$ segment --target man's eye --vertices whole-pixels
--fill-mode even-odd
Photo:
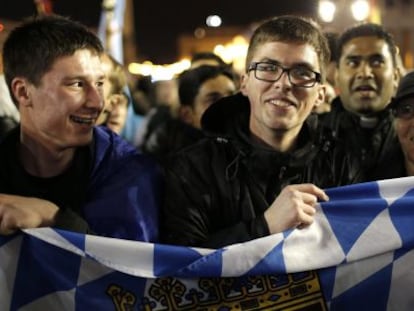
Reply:
[[[79,81],[76,81],[71,83],[68,85],[75,87],[81,87],[83,86],[83,82]]]
[[[258,70],[263,71],[276,71],[277,66],[270,64],[262,64],[257,67]]]
[[[414,108],[413,105],[404,105],[400,107],[400,113],[403,114],[408,114],[412,113]]]
[[[383,59],[377,59],[379,58],[371,60],[371,62],[370,62],[372,67],[379,67],[384,63]]]
[[[295,77],[308,78],[313,78],[314,74],[312,71],[306,68],[299,67],[297,68],[292,68],[291,72]]]
[[[348,66],[354,68],[358,66],[359,62],[358,62],[355,60],[348,60],[347,63]]]

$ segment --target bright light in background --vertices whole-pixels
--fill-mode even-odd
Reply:
[[[190,60],[184,58],[184,60],[172,64],[164,65],[155,65],[150,62],[145,62],[141,64],[139,63],[131,63],[128,67],[128,71],[133,74],[147,76],[151,76],[151,79],[154,83],[155,81],[170,80],[174,78],[174,77],[190,67]]]
[[[128,70],[131,74],[147,76],[151,76],[152,81],[170,80],[172,79],[184,71],[190,68],[191,63],[189,59],[184,59],[176,63],[161,65],[156,65],[149,61],[141,63],[130,63],[128,66]],[[218,45],[214,48],[214,52],[218,55],[227,63],[231,63],[233,68],[236,72],[241,73],[244,71],[245,63],[245,59],[247,52],[248,44],[248,40],[240,35],[233,38],[232,41],[224,45]]]
[[[335,15],[336,7],[336,5],[331,1],[327,0],[323,0],[319,2],[319,15],[321,18],[323,22],[328,22],[326,23],[332,22]]]
[[[232,63],[235,71],[240,72],[244,72],[245,62],[245,58],[247,54],[248,45],[248,41],[242,36],[235,36],[232,41],[225,45],[218,45],[214,48],[214,52],[218,55],[227,63]]]
[[[206,25],[209,27],[217,27],[221,26],[222,22],[222,19],[217,15],[211,15],[206,18]]]
[[[368,1],[364,0],[358,0],[354,2],[353,2],[351,6],[352,16],[353,14],[354,19],[358,21],[362,21],[368,18],[370,10],[370,7]]]

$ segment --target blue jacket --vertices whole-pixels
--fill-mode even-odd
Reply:
[[[87,192],[85,205],[83,210],[85,219],[92,230],[99,235],[121,238],[153,242],[158,240],[158,208],[162,194],[162,188],[160,171],[154,161],[147,156],[138,152],[135,148],[113,132],[103,127],[97,127],[94,132],[95,153],[93,167]]]
[[[17,145],[20,141],[20,128],[18,127],[8,134],[0,144],[0,193],[12,194],[22,196],[41,198],[53,202],[60,208],[56,216],[54,227],[60,229],[117,238],[154,242],[158,241],[158,217],[160,201],[163,197],[163,186],[161,182],[161,172],[155,162],[146,155],[140,154],[136,148],[105,127],[98,127],[94,128],[93,142],[88,146],[78,148],[70,168],[58,176],[44,178],[30,175],[20,163]]]

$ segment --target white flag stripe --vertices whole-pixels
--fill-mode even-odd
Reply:
[[[318,205],[313,224],[306,228],[294,230],[285,240],[283,250],[287,273],[303,271],[306,266],[306,270],[310,270],[337,265],[342,262],[345,257],[345,255],[334,233],[333,233],[330,225],[319,205]],[[320,256],[323,252],[324,256]]]
[[[237,244],[227,247],[222,256],[223,258],[222,275],[225,276],[229,275],[230,276],[243,275],[253,268],[260,261],[273,249],[284,240],[283,233],[280,233],[241,244]]]
[[[75,298],[74,300],[75,289],[67,291],[58,291],[40,298],[29,304],[19,309],[19,311],[44,311],[49,310],[70,311],[76,311],[75,304]]]
[[[373,261],[372,258],[366,258],[362,260],[339,266],[336,271],[336,281],[334,286],[333,297],[334,298],[340,295],[346,291],[380,270],[391,263],[393,260],[393,252],[377,255]]]
[[[414,187],[414,176],[405,177],[396,179],[391,179],[378,181],[379,188],[381,196],[386,200],[390,206],[396,199],[398,199],[404,195],[410,190]]]
[[[412,250],[400,258],[394,261],[393,266],[393,279],[391,285],[387,310],[413,310],[414,302],[413,287],[414,273],[414,269],[407,269],[407,267],[412,267],[414,260],[414,250]],[[410,292],[407,295],[407,289]]]
[[[10,310],[10,304],[14,286],[14,277],[16,273],[19,260],[19,256],[15,257],[14,254],[19,254],[23,236],[19,236],[1,247],[0,251],[0,302],[2,310]]]
[[[51,228],[36,228],[34,229],[23,229],[23,231],[44,241],[56,246],[64,249],[81,256],[85,256],[85,255],[84,251],[80,249],[75,245],[71,243],[67,240],[65,239],[58,233]]]
[[[108,267],[101,264],[90,258],[84,257],[85,258],[81,258],[81,262],[80,271],[77,283],[77,286],[81,286],[95,279],[103,276],[114,271],[113,269],[108,268]]]
[[[137,276],[146,277],[155,277],[153,270],[153,256],[154,244],[127,240],[122,240],[118,239],[87,235],[85,242],[85,251],[88,255],[106,266],[122,272]]]
[[[361,235],[347,254],[347,261],[350,262],[382,253],[394,250],[400,248],[402,245],[402,241],[400,236],[396,230],[390,218],[389,212],[388,208],[379,214],[369,225]]]

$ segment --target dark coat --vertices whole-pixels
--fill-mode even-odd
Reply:
[[[286,185],[311,182],[322,188],[347,184],[358,181],[358,168],[352,166],[352,159],[342,152],[335,142],[328,134],[319,132],[311,117],[301,130],[298,147],[293,153],[280,153],[268,147],[252,142],[249,137],[248,123],[250,111],[250,106],[246,97],[239,94],[219,100],[208,109],[202,119],[203,128],[209,133],[209,137],[171,157],[166,172],[167,191],[165,207],[163,211],[161,237],[163,241],[168,243],[216,248],[235,243],[242,242],[268,235],[269,231],[263,214]]]
[[[329,113],[322,115],[320,121],[324,127],[330,131],[334,137],[343,142],[347,151],[353,153],[356,159],[361,161],[361,166],[368,172],[379,163],[384,161],[388,154],[394,150],[398,144],[392,123],[393,118],[390,109],[385,109],[376,116],[377,124],[368,125],[364,125],[364,118],[349,112],[345,109],[339,97],[336,97],[332,104],[332,109]]]

